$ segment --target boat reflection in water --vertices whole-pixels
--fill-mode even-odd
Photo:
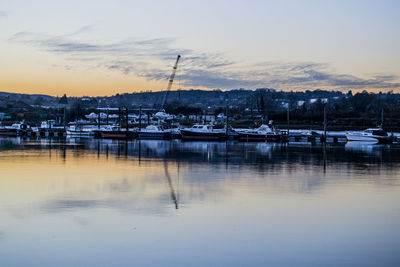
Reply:
[[[26,150],[33,149],[78,150],[82,153],[91,153],[95,152],[101,155],[129,156],[134,158],[165,159],[174,161],[218,163],[223,162],[228,158],[228,163],[232,164],[261,163],[267,163],[272,164],[286,162],[307,162],[318,163],[323,161],[322,155],[326,154],[330,162],[334,162],[373,161],[385,157],[391,161],[397,157],[400,153],[397,149],[398,145],[377,144],[376,142],[349,142],[344,145],[340,144],[332,144],[328,145],[307,143],[270,143],[266,142],[250,143],[237,142],[233,141],[219,142],[206,141],[186,142],[178,140],[135,140],[131,141],[106,139],[106,140],[71,137],[64,139],[39,139],[18,137],[16,138],[0,138],[0,150]],[[365,153],[371,157],[354,158],[355,154]]]
[[[0,138],[0,266],[146,266],[250,266],[371,265],[398,266],[400,251],[400,209],[400,149],[399,145],[347,146],[336,144],[319,145],[315,144],[224,142],[188,142],[176,140],[98,140],[83,138],[53,139]]]
[[[362,153],[371,155],[376,157],[381,158],[384,150],[388,150],[392,147],[391,146],[387,144],[380,144],[375,141],[370,142],[362,141],[355,141],[351,142],[347,142],[345,145],[345,151],[357,153]]]

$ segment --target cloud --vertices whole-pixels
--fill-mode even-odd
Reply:
[[[391,74],[383,74],[381,75],[375,75],[374,79],[375,78],[377,80],[385,82],[389,82],[394,81],[399,79],[399,76]]]
[[[216,72],[212,70],[200,69],[196,69],[192,70],[188,70],[182,75],[182,79],[187,85],[196,87],[197,86],[212,88],[231,88],[256,87],[261,85],[260,80],[256,79],[249,79],[245,77],[239,73],[233,73],[228,71],[224,72]]]
[[[270,64],[266,63],[257,66],[259,71],[255,70],[248,73],[249,77],[254,77],[254,79],[264,82],[270,87],[279,88],[283,86],[287,88],[320,88],[353,89],[370,89],[375,88],[390,89],[400,87],[400,83],[392,82],[399,78],[394,75],[386,75],[376,76],[370,79],[363,79],[352,75],[344,74],[338,74],[330,70],[328,64],[315,63],[311,62],[287,63],[271,62]]]
[[[85,26],[70,34],[51,36],[25,31],[19,32],[10,37],[9,41],[21,42],[49,52],[67,56],[68,60],[84,63],[93,68],[101,68],[151,80],[163,80],[168,78],[169,72],[174,59],[179,54],[183,55],[181,64],[180,73],[181,82],[184,86],[193,87],[219,88],[223,89],[264,87],[282,89],[309,89],[322,88],[343,90],[354,89],[371,89],[375,88],[392,89],[400,87],[400,83],[396,82],[399,77],[391,74],[382,74],[373,76],[369,79],[360,78],[352,75],[336,73],[329,69],[329,64],[314,62],[262,62],[250,65],[229,59],[224,53],[214,53],[202,52],[189,49],[180,49],[175,47],[176,38],[130,39],[111,43],[82,41],[79,36],[92,30],[92,26]],[[67,69],[74,69],[71,65]]]
[[[8,12],[3,10],[0,10],[0,18],[3,18],[7,16],[8,14]]]
[[[183,50],[170,49],[169,44],[172,43],[172,39],[167,38],[163,39],[162,38],[141,40],[124,40],[119,42],[109,43],[99,43],[79,41],[73,40],[73,37],[88,29],[84,27],[79,30],[71,34],[56,36],[49,36],[41,34],[38,34],[27,31],[18,32],[8,39],[11,41],[18,41],[29,45],[36,46],[49,52],[74,55],[87,56],[92,55],[105,56],[143,56],[165,58],[171,55],[176,55]]]
[[[69,60],[84,62],[91,65],[94,68],[104,68],[113,71],[118,71],[124,74],[130,74],[140,76],[145,76],[145,73],[149,71],[150,67],[154,63],[162,69],[171,64],[171,62],[179,53],[189,54],[190,50],[180,49],[176,49],[171,46],[175,40],[172,38],[136,39],[123,40],[118,42],[106,43],[82,41],[77,41],[77,36],[83,32],[90,30],[90,27],[83,27],[71,34],[55,36],[51,36],[25,31],[19,32],[10,37],[8,41],[20,42],[49,52],[67,56]]]

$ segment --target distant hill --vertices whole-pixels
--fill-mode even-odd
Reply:
[[[0,108],[15,107],[22,106],[27,105],[25,106],[38,105],[53,105],[57,103],[57,98],[52,96],[41,94],[22,94],[16,93],[0,92]]]
[[[185,90],[171,91],[165,108],[166,112],[174,114],[212,114],[225,113],[227,107],[230,115],[238,121],[243,120],[251,121],[255,118],[267,117],[279,123],[286,123],[288,107],[290,111],[291,126],[296,123],[302,127],[320,127],[323,116],[324,105],[327,106],[330,127],[337,126],[348,129],[352,127],[366,128],[381,123],[382,111],[385,117],[385,124],[391,129],[400,129],[400,95],[391,92],[383,93],[369,93],[365,91],[360,93],[320,90],[297,92],[287,92],[266,88],[262,88],[254,90],[239,89],[231,90]],[[166,92],[153,92],[149,91],[119,94],[101,97],[57,97],[40,94],[24,94],[0,92],[0,112],[10,115],[13,120],[19,120],[22,115],[24,118],[39,121],[45,118],[59,118],[63,113],[62,108],[67,107],[67,117],[69,121],[84,117],[86,113],[95,112],[98,107],[125,108],[136,109],[140,106],[144,109],[159,110]]]

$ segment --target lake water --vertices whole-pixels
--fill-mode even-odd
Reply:
[[[345,144],[327,145],[223,142],[139,141],[130,142],[68,139],[64,141],[2,138],[0,144],[0,266],[273,266],[400,266],[400,145]]]

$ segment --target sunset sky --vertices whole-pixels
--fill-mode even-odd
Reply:
[[[167,80],[177,55],[181,53],[182,59],[174,89],[183,88],[226,89],[266,87],[287,90],[325,89],[348,90],[400,91],[400,1],[200,1],[74,1],[14,1],[4,1],[0,6],[0,91],[57,95],[107,95],[144,90],[161,90],[167,87]]]

